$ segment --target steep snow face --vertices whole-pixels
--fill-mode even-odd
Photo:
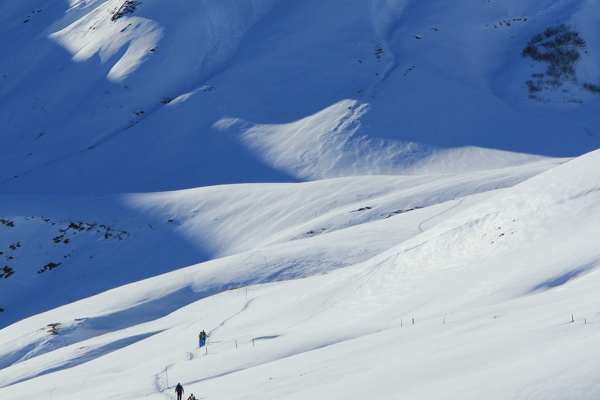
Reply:
[[[0,187],[3,193],[44,194],[162,191],[217,184],[267,181],[278,182],[366,174],[449,172],[505,167],[514,162],[510,152],[562,157],[579,155],[598,147],[598,139],[593,136],[598,122],[595,110],[599,97],[586,89],[573,93],[582,103],[544,102],[529,99],[525,81],[542,67],[521,56],[522,50],[533,35],[558,22],[575,25],[587,43],[577,67],[579,83],[598,84],[598,43],[593,19],[598,13],[592,2],[512,1],[480,3],[432,0],[418,2],[369,0],[302,1],[204,1],[192,8],[187,1],[117,1],[53,2],[41,7],[32,0],[9,0],[0,4],[3,57],[0,61],[0,123],[4,143],[0,153]],[[246,122],[230,125],[227,135],[215,127],[233,119]],[[476,161],[455,165],[448,153],[466,160],[478,154]],[[551,100],[566,95],[558,89],[549,95]],[[341,104],[356,104],[344,115]],[[283,141],[289,146],[272,145]]]
[[[599,349],[597,292],[600,260],[596,237],[600,223],[600,180],[596,172],[600,157],[599,151],[569,162],[462,209],[459,213],[362,263],[304,279],[231,290],[191,304],[165,316],[164,308],[187,295],[182,289],[206,285],[205,269],[200,265],[127,286],[24,320],[0,331],[5,368],[0,371],[1,394],[9,398],[21,395],[33,397],[52,392],[54,398],[107,396],[161,398],[172,395],[175,384],[180,381],[188,392],[208,398],[332,398],[351,396],[377,398],[547,398],[598,397],[597,361],[588,355]],[[197,349],[197,333],[204,328],[209,335],[208,349]],[[306,241],[299,245],[308,250],[313,244]],[[317,239],[327,243],[327,234]]]
[[[118,150],[112,149],[95,161],[89,151],[121,134],[177,97],[195,89],[208,77],[217,72],[236,49],[245,32],[275,4],[274,0],[245,2],[231,1],[205,1],[193,7],[193,13],[186,1],[154,2],[112,0],[108,1],[73,2],[68,9],[64,3],[56,2],[45,8],[32,2],[10,1],[1,5],[3,23],[2,48],[11,56],[0,61],[3,83],[0,94],[3,105],[0,118],[5,146],[0,157],[3,172],[2,181],[18,179],[29,172],[40,171],[44,178],[18,183],[19,192],[52,193],[104,192],[127,191],[108,183],[119,175],[106,171],[125,161],[118,169],[125,168],[133,174],[137,168],[133,155],[121,157]],[[236,172],[228,171],[229,182],[269,180],[278,181],[290,179],[267,169],[235,150],[220,152],[228,162],[236,155],[237,162],[253,171],[248,179],[234,178]],[[177,148],[183,145],[176,135],[186,136],[203,129],[198,127],[182,132],[171,125],[169,130],[155,129],[141,141],[129,137],[123,151],[144,147],[151,135],[166,136]],[[186,169],[199,170],[197,143],[187,149],[191,153],[183,158],[165,153],[166,146],[152,156],[145,149],[143,159],[158,158],[179,172],[186,168],[175,159],[186,159],[196,164]],[[103,178],[89,176],[86,171],[98,170],[98,162],[104,166]],[[73,181],[82,176],[90,185],[87,189]],[[226,139],[217,141],[216,146],[224,149],[230,145]],[[204,162],[209,166],[215,161],[212,157]],[[6,186],[3,192],[15,192]],[[86,160],[78,162],[79,153]],[[48,168],[55,171],[46,177]],[[209,146],[214,153],[217,147]]]
[[[60,31],[50,34],[49,38],[54,40],[73,54],[73,62],[83,62],[98,54],[102,64],[107,62],[120,51],[122,47],[127,46],[127,50],[109,71],[107,78],[112,81],[121,81],[136,70],[149,55],[156,50],[159,41],[163,35],[163,29],[157,22],[144,18],[126,16],[136,11],[139,1],[129,1],[113,0],[106,2]],[[112,11],[107,14],[107,9]]]
[[[540,162],[544,157],[473,147],[466,147],[458,149],[443,150],[421,145],[417,143],[382,139],[374,139],[356,135],[362,128],[361,119],[369,110],[370,105],[348,100],[343,100],[309,117],[287,124],[253,124],[237,119],[225,118],[216,122],[214,127],[221,131],[229,132],[239,130],[239,140],[266,163],[299,179],[314,180],[356,175],[393,175],[435,173],[441,171],[449,173],[481,171]]]
[[[387,174],[401,174],[418,159],[424,158],[428,152],[426,148],[415,143],[405,143],[370,139],[355,135],[361,129],[360,118],[368,112],[369,105],[349,100],[343,100],[313,115],[288,124],[251,124],[242,120],[227,118],[217,121],[214,127],[222,131],[230,131],[240,130],[239,139],[260,158],[270,165],[300,179],[313,180],[356,175]]]
[[[193,68],[186,69],[179,65],[170,65],[166,70],[158,70],[156,66],[142,72],[143,79],[148,80],[153,76],[165,74],[171,85],[182,80],[203,80],[232,55],[244,33],[275,4],[278,0],[257,0],[249,2],[236,2],[231,0],[203,2],[190,11],[186,2],[177,1],[169,3],[167,11],[164,4],[144,5],[144,1],[134,0],[107,0],[89,2],[77,1],[72,3],[61,23],[76,19],[63,29],[52,33],[48,37],[58,43],[73,54],[73,61],[80,62],[87,60],[98,53],[101,63],[107,63],[126,46],[126,50],[116,62],[111,61],[112,66],[107,76],[110,81],[121,81],[139,68],[143,61],[152,55],[156,51],[165,29],[170,31],[177,30],[178,37],[176,42],[170,41],[170,57],[177,56],[171,63],[184,62]],[[160,22],[146,18],[135,16],[140,13],[151,16],[159,16]],[[179,17],[185,21],[172,21],[172,17]],[[183,23],[184,27],[177,27],[176,22]],[[187,50],[191,52],[184,56],[182,52]],[[165,11],[171,15],[165,16]]]

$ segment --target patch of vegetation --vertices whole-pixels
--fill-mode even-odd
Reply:
[[[414,69],[417,67],[413,65],[414,66],[412,66],[406,70],[405,69],[404,75],[406,75]]]
[[[530,93],[539,92],[543,89],[542,83],[539,79],[535,84],[532,80],[527,80],[525,83]]]
[[[5,279],[9,277],[15,273],[15,271],[11,268],[7,266],[4,266],[1,271],[0,274],[0,278],[4,277]]]
[[[59,323],[52,323],[47,325],[47,327],[50,330],[46,331],[52,335],[58,335],[58,328],[59,328],[61,324]]]
[[[565,79],[570,79],[576,81],[576,72],[575,67],[577,62],[582,58],[579,49],[585,48],[586,43],[575,29],[564,24],[561,24],[554,27],[547,28],[543,33],[539,33],[533,36],[522,51],[522,57],[531,57],[534,61],[543,62],[548,64],[546,75],[560,80]]]
[[[583,86],[583,88],[589,91],[594,94],[600,94],[600,85],[596,85],[588,83],[584,83]]]
[[[569,99],[564,102],[568,103],[572,103],[576,104],[583,105],[583,100],[579,99]]]
[[[139,6],[142,2],[140,1],[130,0],[126,0],[119,8],[114,11],[112,17],[111,16],[111,21],[115,21],[121,18],[126,15],[131,14],[136,11],[138,5]]]
[[[384,51],[381,44],[375,41],[373,41],[375,44],[374,54],[378,61],[380,61],[381,57],[384,55]],[[419,39],[421,38],[419,37],[418,37]]]
[[[40,270],[36,272],[39,274],[40,274],[46,271],[52,270],[62,264],[60,263],[55,263],[51,262],[46,265]]]
[[[14,221],[12,221],[5,219],[1,218],[3,219],[0,219],[0,223],[8,227],[14,227]]]
[[[416,206],[408,209],[401,209],[387,213],[388,214],[382,214],[382,216],[385,215],[385,218],[389,218],[395,215],[396,215],[416,210],[423,208],[419,206]]]
[[[577,85],[576,66],[582,57],[580,51],[586,47],[586,42],[574,27],[563,24],[559,24],[533,36],[522,51],[522,56],[547,65],[546,73],[532,73],[531,78],[525,82],[525,86],[528,90],[530,99],[547,104],[549,100],[541,98],[535,94],[545,90],[556,90],[568,82],[572,85]],[[583,88],[593,93],[600,93],[600,86],[584,83]],[[563,99],[565,103],[584,104],[581,99]],[[569,93],[567,89],[562,89],[562,93]]]
[[[534,101],[540,102],[544,104],[549,104],[550,102],[550,100],[541,98],[533,94],[530,94],[529,97],[529,99],[536,100]]]

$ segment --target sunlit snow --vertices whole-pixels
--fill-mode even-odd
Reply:
[[[600,9],[596,1],[446,0],[69,0],[65,1],[3,0],[0,5],[0,399],[174,399],[177,382],[198,399],[600,399],[600,307],[598,289],[600,282]],[[199,348],[198,333],[208,332],[207,346]]]

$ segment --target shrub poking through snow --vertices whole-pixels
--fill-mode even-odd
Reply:
[[[575,80],[575,65],[580,60],[581,56],[579,49],[585,48],[586,43],[575,29],[564,24],[557,25],[559,26],[547,28],[543,33],[539,33],[532,37],[522,52],[523,57],[531,57],[534,61],[549,63],[546,75],[558,79],[570,79]]]
[[[44,272],[48,270],[48,271],[53,269],[62,264],[60,263],[55,263],[51,262],[49,263],[42,268],[44,269],[39,270],[37,273],[39,274]]]
[[[596,85],[588,83],[584,83],[583,86],[583,88],[595,94],[600,94],[600,85]]]
[[[7,266],[4,266],[0,271],[0,278],[5,277],[3,278],[8,278],[12,275],[13,275],[15,271],[11,268]]]
[[[531,80],[528,80],[525,82],[527,86],[530,93],[538,92],[542,90],[543,88],[543,87],[539,82],[535,83]]]
[[[131,14],[136,11],[137,7],[137,6],[141,4],[141,1],[130,0],[126,0],[113,14],[111,18],[111,21],[115,21],[119,19],[128,14]]]
[[[52,335],[58,335],[58,330],[61,324],[59,323],[52,323],[47,325],[47,327],[50,330],[46,331]]]
[[[557,88],[563,85],[566,81],[577,82],[576,73],[576,65],[581,58],[581,54],[579,50],[586,47],[586,42],[573,27],[562,24],[555,26],[547,28],[544,32],[534,35],[530,40],[522,51],[522,57],[529,57],[535,61],[548,64],[545,73],[533,73],[530,80],[527,80],[525,83],[530,93],[540,92],[544,88],[548,89]]]

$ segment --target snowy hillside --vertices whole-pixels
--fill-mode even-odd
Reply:
[[[516,186],[470,203],[460,212],[363,263],[301,279],[225,291],[173,311],[171,306],[189,297],[190,290],[202,292],[216,279],[215,264],[201,264],[127,286],[21,321],[1,331],[2,366],[0,395],[7,398],[38,397],[67,398],[74,395],[89,398],[172,398],[176,382],[202,398],[506,398],[597,398],[600,394],[597,359],[592,356],[600,347],[600,315],[597,298],[600,258],[596,239],[600,222],[600,181],[596,173],[600,155],[598,151],[560,166]],[[245,267],[227,258],[219,260],[221,272],[240,273]],[[207,349],[197,349],[196,334],[204,328],[210,335]],[[308,253],[314,246],[309,238],[296,243]],[[334,243],[334,233],[320,236],[320,243]],[[343,255],[345,248],[329,249],[329,253]],[[266,248],[257,259],[274,254]],[[392,221],[400,216],[369,224]]]
[[[493,0],[474,2],[451,0],[202,0],[5,0],[0,3],[0,389],[0,398],[173,399],[177,381],[198,398],[425,399],[600,398],[600,364],[593,355],[600,349],[600,308],[598,304],[600,200],[600,8],[596,0]],[[197,335],[203,328],[210,334],[207,348],[198,348]]]
[[[0,252],[6,269],[0,282],[1,327],[37,313],[126,284],[215,258],[234,256],[216,261],[216,267],[207,277],[212,283],[185,301],[191,301],[216,291],[245,284],[301,277],[361,262],[419,233],[451,214],[445,214],[432,221],[426,220],[460,204],[456,211],[480,198],[474,195],[512,186],[556,164],[560,161],[552,159],[528,166],[480,173],[410,177],[356,177],[297,184],[259,184],[220,186],[166,193],[104,196],[0,196],[0,207],[6,216],[0,226]],[[223,263],[236,265],[239,271],[228,273],[224,271]],[[313,243],[308,250],[297,241]],[[319,237],[328,237],[325,245]]]
[[[600,141],[597,130],[599,95],[582,88],[584,83],[600,86],[600,34],[597,22],[600,12],[595,1],[503,1],[473,2],[438,0],[412,2],[407,0],[253,1],[203,1],[193,5],[186,1],[71,0],[67,1],[9,0],[0,3],[0,47],[7,56],[0,58],[0,121],[3,143],[0,153],[0,189],[4,193],[35,194],[68,194],[175,190],[225,183],[274,182],[354,175],[426,172],[456,172],[510,166],[522,158],[502,151],[561,157],[577,156],[599,147]],[[533,73],[543,73],[547,65],[522,56],[522,51],[533,36],[559,23],[575,26],[586,45],[575,68],[579,83],[545,89],[532,101],[526,83]],[[287,146],[268,144],[274,140]]]

